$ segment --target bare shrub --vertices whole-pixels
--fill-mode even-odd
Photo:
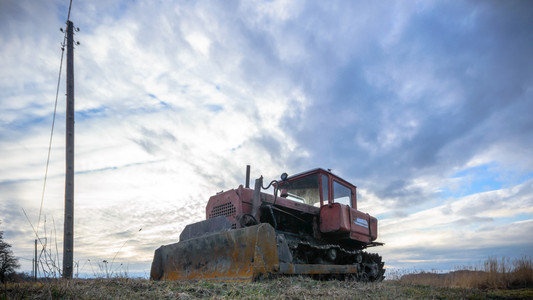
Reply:
[[[509,285],[513,288],[522,288],[529,287],[533,286],[533,263],[531,259],[532,258],[522,257],[513,261],[513,271],[510,276],[510,281]]]

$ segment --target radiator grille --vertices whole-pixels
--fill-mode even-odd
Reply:
[[[233,203],[229,202],[221,205],[215,206],[212,210],[209,215],[209,218],[212,218],[220,216],[225,216],[227,217],[236,215],[236,209]]]

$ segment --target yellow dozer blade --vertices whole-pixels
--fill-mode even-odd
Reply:
[[[358,271],[356,265],[305,264],[293,264],[285,239],[281,236],[277,239],[275,230],[271,225],[265,223],[245,228],[214,233],[196,238],[187,239],[174,244],[162,246],[155,251],[154,259],[152,264],[150,278],[154,280],[205,280],[228,281],[253,281],[259,278],[282,274],[289,275],[356,275]]]
[[[226,231],[183,241],[170,245],[162,246],[156,250],[152,265],[150,277],[155,280],[165,279],[170,280],[209,280],[232,281],[253,281],[259,277],[279,272],[278,254],[275,230],[267,223],[241,229]]]

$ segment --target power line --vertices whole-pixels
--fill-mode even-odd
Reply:
[[[70,15],[72,3],[72,0],[70,0],[69,9],[68,11],[67,22],[70,20]]]
[[[49,144],[47,159],[45,173],[41,200],[36,232],[38,232],[42,211],[44,200],[45,191],[50,158],[53,136],[57,107],[60,84],[62,68],[64,55],[64,51],[66,43],[67,36],[67,32],[65,30],[64,34],[64,38],[61,49],[62,49],[60,66],[59,71],[56,93],[54,109],[52,125],[50,137]],[[67,24],[70,19],[71,8],[72,4],[72,0],[70,0],[69,8],[67,18]]]
[[[60,85],[61,76],[64,54],[64,48],[66,37],[65,33],[64,40],[62,46],[62,50],[61,59],[58,78],[57,85],[56,95],[54,108],[52,125],[50,137],[49,141],[49,145],[47,159],[43,186],[42,193],[39,215],[37,226],[37,232],[39,228],[42,211],[44,199],[46,184],[47,180],[47,176],[49,165],[51,150],[53,137],[53,133],[55,124],[56,112],[57,110],[58,96]]]

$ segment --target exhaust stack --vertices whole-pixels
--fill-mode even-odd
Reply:
[[[247,165],[246,168],[246,176],[245,187],[248,188],[249,188],[250,180],[250,165]]]

